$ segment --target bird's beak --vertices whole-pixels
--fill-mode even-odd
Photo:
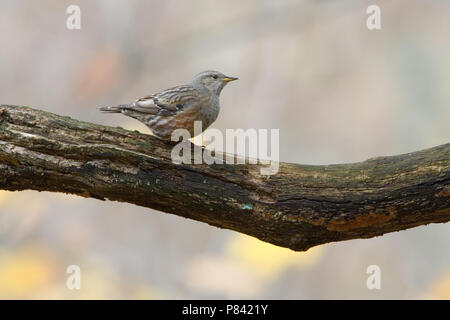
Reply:
[[[223,80],[223,81],[228,82],[235,81],[233,80],[238,80],[238,78],[236,77],[225,77]]]

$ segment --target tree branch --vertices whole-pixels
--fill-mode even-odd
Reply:
[[[41,191],[62,192],[104,200],[122,201],[162,211],[251,235],[268,242],[295,250],[306,250],[313,246],[334,241],[371,237],[430,223],[446,222],[450,220],[450,143],[422,151],[391,157],[381,157],[351,164],[316,166],[280,163],[279,173],[271,176],[260,175],[261,165],[177,165],[172,163],[170,155],[173,145],[161,141],[151,136],[125,130],[83,122],[26,107],[2,105],[0,109],[0,189],[16,191],[29,189]]]

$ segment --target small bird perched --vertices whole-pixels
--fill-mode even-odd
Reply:
[[[104,107],[99,108],[100,111],[111,113],[121,113],[136,119],[140,121],[150,128],[154,135],[164,140],[171,140],[172,132],[177,129],[185,129],[189,131],[192,137],[194,136],[194,121],[202,121],[202,129],[203,131],[211,125],[217,118],[219,111],[219,95],[227,83],[239,79],[234,77],[229,77],[217,71],[205,71],[198,74],[187,84],[174,87],[152,95],[141,98],[130,104]]]

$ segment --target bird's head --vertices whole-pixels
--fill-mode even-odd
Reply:
[[[220,93],[227,83],[238,79],[239,78],[226,76],[220,72],[216,71],[205,71],[196,75],[192,81],[196,85],[201,85],[205,87],[212,92],[219,95]]]

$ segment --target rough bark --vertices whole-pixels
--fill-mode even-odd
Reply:
[[[172,163],[170,155],[173,145],[161,141],[151,136],[121,129],[83,122],[26,107],[1,105],[0,110],[0,189],[16,191],[29,189],[41,191],[62,192],[104,200],[122,201],[158,210],[244,233],[277,245],[301,251],[320,244],[358,238],[368,238],[429,223],[450,221],[450,144],[408,154],[370,159],[359,163],[317,166],[280,163],[278,175],[266,176],[260,174],[261,165],[177,165]]]

